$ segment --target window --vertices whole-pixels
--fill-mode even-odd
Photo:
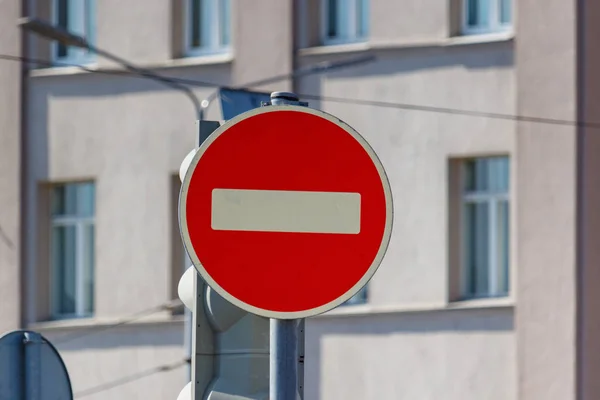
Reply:
[[[356,42],[367,39],[368,33],[369,7],[368,0],[322,0],[322,36],[323,44],[336,44]]]
[[[489,33],[507,31],[512,28],[512,0],[463,0],[464,9],[463,14],[463,34],[474,34]]]
[[[95,0],[54,0],[52,12],[54,24],[72,33],[82,36],[91,44],[95,44]],[[53,59],[57,61],[70,61],[79,63],[86,62],[90,62],[92,58],[92,54],[88,49],[66,46],[58,42],[53,42],[52,47],[52,51]]]
[[[52,287],[51,306],[53,318],[66,318],[92,316],[94,309],[94,271],[95,253],[94,243],[95,187],[93,183],[73,183],[53,187],[51,195],[51,265]]]
[[[367,302],[368,294],[368,284],[367,284],[357,292],[354,296],[349,299],[344,303],[341,305],[351,305],[364,304]]]
[[[507,296],[509,289],[509,157],[489,157],[470,160],[465,162],[463,173],[463,216],[464,226],[463,243],[463,261],[464,271],[463,298],[498,297]]]
[[[185,23],[185,30],[184,34],[185,42],[185,54],[188,56],[197,56],[224,52],[228,51],[230,44],[230,36],[231,26],[230,21],[231,15],[230,0],[186,0],[186,9],[184,9]]]

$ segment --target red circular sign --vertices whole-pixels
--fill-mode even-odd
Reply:
[[[328,311],[350,298],[368,282],[381,262],[390,239],[392,224],[392,202],[390,186],[380,161],[365,140],[348,125],[324,112],[300,106],[265,106],[240,115],[221,126],[202,144],[192,161],[183,181],[180,203],[180,225],[185,246],[197,270],[213,289],[237,306],[256,314],[272,318],[302,318]]]

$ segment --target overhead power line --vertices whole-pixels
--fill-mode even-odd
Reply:
[[[600,129],[600,122],[577,121],[562,119],[519,115],[490,112],[423,105],[407,103],[347,98],[317,95],[306,93],[299,93],[298,96],[303,99],[338,103],[413,111],[418,111],[442,114],[457,115],[524,122],[537,123],[550,125],[569,126]],[[15,61],[45,66],[68,66],[77,67],[91,73],[99,73],[113,75],[121,75],[136,76],[144,78],[127,71],[113,71],[93,69],[82,65],[52,62],[51,61],[10,55],[0,54],[0,59]],[[243,88],[234,88],[214,83],[184,78],[162,76],[172,81],[187,85],[199,87],[218,87],[230,89],[245,89]],[[285,76],[295,77],[303,75],[297,74],[282,75],[257,82],[244,88],[260,86],[278,80],[283,80]]]
[[[95,394],[107,391],[114,388],[154,375],[174,370],[186,365],[189,361],[185,359],[174,363],[161,365],[150,369],[146,370],[118,379],[83,390],[75,393],[74,395],[75,399],[78,399]]]
[[[372,100],[346,98],[308,94],[299,94],[300,98],[320,101],[395,109],[477,117],[566,126],[576,126],[596,129],[600,128],[600,122],[579,122],[568,120],[497,113],[413,104]],[[173,309],[181,304],[179,300],[175,300],[141,311],[119,321],[118,322],[87,331],[81,334],[65,335],[53,341],[57,344],[65,343],[95,334],[133,322],[158,312]],[[77,67],[90,73],[148,78],[145,76],[125,70],[105,70],[90,68],[84,65],[68,63],[4,54],[0,54],[0,59],[50,67],[61,66]],[[245,88],[258,86],[290,78],[303,76],[313,73],[323,72],[336,67],[349,66],[366,61],[360,58],[334,63],[322,63],[288,74],[279,75],[252,83]],[[192,86],[219,87],[239,90],[244,88],[230,88],[216,83],[159,75],[162,78]]]
[[[60,62],[55,62],[33,58],[0,54],[0,59],[45,66],[47,67],[60,66],[76,67],[91,73],[102,73],[112,75],[124,75],[146,79],[150,78],[154,80],[163,81],[170,83],[186,84],[188,81],[177,78],[156,74],[150,70],[144,69],[140,71],[135,70],[111,71],[94,69],[83,65]],[[92,328],[80,333],[69,335],[63,335],[52,342],[56,344],[62,344],[100,333],[121,326],[134,322],[143,318],[162,311],[172,310],[183,305],[179,299],[175,299],[166,303],[147,309],[138,312],[126,318],[120,320],[114,323]],[[305,76],[311,74],[324,72],[333,69],[337,69],[364,63],[372,60],[373,56],[368,56],[358,57],[347,60],[332,62],[323,62],[299,69],[289,74],[278,75],[259,81],[253,82],[250,86],[259,86],[299,76]],[[193,82],[195,86],[201,86],[222,87],[218,84],[203,82],[194,80]]]
[[[22,62],[22,63],[32,65],[47,67],[74,67],[90,73],[110,75],[136,77],[143,79],[148,77],[138,73],[126,70],[118,70],[98,69],[83,65],[71,63],[26,57],[3,54],[0,54],[0,59],[2,60]],[[203,82],[198,80],[194,80],[195,86],[214,87],[219,87],[219,84],[212,82]],[[179,78],[157,75],[159,77],[167,79],[165,80],[186,84],[185,80]]]
[[[577,123],[576,121],[539,117],[535,117],[488,112],[469,110],[465,110],[441,107],[392,102],[367,100],[353,99],[325,96],[306,94],[297,94],[300,98],[334,102],[377,107],[438,113],[478,117],[525,122],[540,123],[554,125],[571,126],[575,126],[593,128],[600,128],[600,122],[585,122]]]
[[[121,326],[137,321],[143,318],[157,313],[163,311],[169,311],[181,306],[182,302],[178,299],[175,299],[157,306],[140,311],[118,321],[114,323],[92,328],[81,333],[63,335],[52,341],[53,344],[59,345],[103,332]]]

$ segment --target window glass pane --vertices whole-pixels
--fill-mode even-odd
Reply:
[[[94,227],[92,224],[84,226],[84,242],[83,246],[84,252],[84,258],[83,256],[84,264],[82,269],[83,277],[83,298],[84,302],[83,309],[85,313],[89,314],[93,313],[94,307],[94,272],[95,250],[95,234]]]
[[[68,25],[67,29],[73,33],[80,35],[86,35],[85,24],[87,19],[86,16],[86,8],[87,0],[69,0],[67,2],[69,10],[68,11],[69,18]]]
[[[479,297],[493,295],[504,295],[508,293],[509,285],[509,203],[506,198],[509,191],[509,157],[487,157],[465,161],[465,196],[464,252],[466,279],[465,295]]]
[[[327,38],[335,38],[339,36],[338,27],[338,0],[327,0]]]
[[[77,212],[79,216],[89,217],[93,217],[95,210],[95,187],[94,183],[83,183],[78,185],[78,198],[79,202]]]
[[[219,12],[220,16],[221,44],[223,46],[228,46],[230,43],[230,23],[231,17],[230,4],[230,0],[220,0],[219,3],[220,8]]]
[[[464,164],[464,186],[463,190],[466,192],[470,192],[474,191],[476,186],[475,183],[475,160],[467,160]]]
[[[86,12],[85,31],[86,39],[92,44],[96,44],[96,19],[95,6],[96,0],[87,0],[86,3],[85,14]]]
[[[470,160],[465,163],[465,168],[464,187],[467,192],[483,192],[506,193],[509,189],[509,157],[490,157]]]
[[[368,290],[368,285],[362,288],[352,297],[346,301],[343,305],[349,305],[364,304],[367,302]]]
[[[499,9],[500,23],[503,24],[510,24],[512,19],[512,0],[499,0],[499,5],[500,11]]]
[[[357,36],[363,38],[368,36],[369,26],[369,0],[357,0],[357,9],[356,13],[357,17]]]
[[[499,192],[504,193],[508,193],[509,183],[509,170],[508,157],[498,157],[496,160],[496,188]]]
[[[484,295],[489,292],[489,242],[488,238],[489,232],[489,203],[481,202],[479,203],[468,203],[465,208],[465,230],[465,252],[467,276],[466,296],[477,296]]]
[[[487,176],[488,191],[495,193],[504,193],[508,192],[509,186],[509,165],[507,157],[492,157],[487,159]]]
[[[479,0],[467,0],[467,25],[471,27],[475,27],[478,26],[479,17]]]
[[[467,161],[465,169],[465,190],[468,192],[479,192],[488,190],[489,186],[488,181],[488,160],[484,158]]]
[[[217,13],[217,7],[214,0],[202,0],[200,3],[200,14],[199,18],[200,30],[200,46],[205,48],[208,47],[208,48],[212,47],[211,43],[213,38],[216,39],[214,33],[212,32],[213,28],[217,22],[216,18],[218,18]]]
[[[495,0],[479,0],[479,2],[478,25],[482,27],[488,27],[490,23],[490,2]]]
[[[510,171],[509,158],[507,157],[502,157],[498,159],[498,164],[499,176],[500,178],[498,187],[499,191],[507,193],[509,190],[510,178],[509,180],[510,175]]]
[[[190,46],[194,48],[200,47],[202,42],[200,26],[200,22],[202,18],[202,13],[203,11],[201,6],[202,0],[190,0],[190,15],[189,15],[191,27],[189,31],[190,37]]]
[[[475,180],[475,184],[474,191],[486,191],[490,188],[489,181],[489,160],[485,158],[475,160],[474,164],[475,172],[474,170]]]
[[[474,28],[477,27],[485,27],[489,26],[490,6],[490,1],[494,0],[468,0],[467,9],[467,25]]]
[[[72,184],[63,185],[54,187],[52,191],[52,198],[51,203],[52,215],[57,216],[62,216],[75,215],[77,212],[77,193],[76,186]]]
[[[56,24],[65,30],[69,28],[68,1],[69,0],[57,0],[56,5]],[[61,43],[57,42],[57,57],[67,57],[67,47]]]
[[[337,20],[338,25],[337,30],[338,28],[337,36],[338,38],[349,39],[354,36],[354,32],[350,32],[350,21],[351,23],[350,15],[351,11],[350,8],[351,2],[347,0],[338,0],[338,6],[337,11],[338,15]]]
[[[51,189],[51,213],[53,216],[58,215],[64,215],[65,201],[65,195],[66,195],[64,186],[58,186]]]
[[[76,234],[74,226],[55,226],[52,231],[51,258],[52,265],[51,266],[54,276],[54,305],[56,314],[74,314],[76,310],[75,306],[76,296],[76,267],[75,263],[76,257],[75,242]]]
[[[68,0],[56,0],[56,17],[57,15],[56,21],[57,25],[64,29],[69,29],[68,18]]]
[[[501,294],[508,294],[510,284],[509,277],[509,203],[506,201],[500,201],[498,204],[498,220],[497,245],[496,243],[498,258],[497,262],[498,268],[498,289]]]
[[[502,185],[501,180],[502,182],[502,176],[501,160],[498,158],[489,158],[487,161],[487,166],[488,166],[487,170],[488,178],[487,176],[488,186],[488,190],[495,193],[499,192]]]

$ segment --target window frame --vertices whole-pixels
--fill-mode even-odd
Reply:
[[[183,57],[198,57],[221,54],[225,54],[230,52],[232,47],[231,43],[233,30],[231,21],[232,13],[231,11],[232,7],[231,0],[227,0],[229,3],[229,20],[227,28],[229,31],[229,43],[224,45],[221,41],[223,31],[221,25],[222,19],[220,14],[221,10],[219,5],[222,0],[201,0],[213,2],[212,7],[217,18],[213,14],[211,19],[212,23],[210,29],[210,46],[191,47],[191,32],[193,24],[191,8],[191,0],[184,0],[183,8]]]
[[[511,225],[511,158],[507,155],[492,155],[490,156],[472,157],[462,160],[460,168],[460,222],[461,226],[460,233],[461,237],[460,244],[460,300],[471,300],[509,297],[511,289]],[[487,268],[488,289],[486,293],[470,293],[469,283],[472,272],[468,262],[468,253],[470,248],[466,210],[469,204],[488,203],[487,211],[489,224],[487,234],[488,251],[486,268]],[[465,186],[468,165],[468,161],[488,159],[501,158],[506,160],[508,164],[507,188],[505,192],[482,191],[466,191]],[[499,206],[504,201],[507,205],[507,237],[508,252],[505,256],[507,260],[507,275],[506,290],[500,287],[499,278],[502,266],[498,262],[499,249],[498,244],[499,225],[500,219],[498,210]],[[482,266],[477,264],[476,269],[481,270]]]
[[[368,303],[369,285],[369,283],[368,283],[360,289],[356,294],[349,299],[340,305],[346,307],[350,306],[363,305]]]
[[[50,230],[50,247],[51,255],[49,264],[50,276],[50,316],[52,320],[72,319],[81,318],[88,318],[94,315],[94,306],[91,307],[91,311],[85,312],[85,300],[87,293],[84,268],[85,265],[86,251],[94,251],[86,248],[86,240],[85,229],[91,227],[95,229],[95,217],[96,211],[94,207],[93,216],[82,216],[69,214],[54,216],[50,211],[50,222],[49,226]],[[60,311],[58,297],[59,299],[61,288],[61,282],[58,281],[58,272],[52,256],[53,252],[53,237],[54,227],[75,227],[75,313],[64,313]],[[50,190],[52,191],[61,186],[72,185],[91,184],[95,186],[95,182],[91,181],[83,182],[67,182],[50,186]],[[82,191],[78,187],[76,190],[76,198],[77,206],[80,207],[83,203]],[[95,288],[95,250],[91,274],[92,283]],[[95,240],[92,244],[95,248]],[[50,198],[52,200],[52,192]],[[94,205],[96,202],[94,197]]]
[[[84,34],[76,30],[74,30],[68,20],[66,29],[74,33],[83,36],[90,44],[95,44],[96,28],[96,0],[65,0],[69,9],[73,8],[71,4],[75,1],[83,10],[83,15],[85,20],[81,23]],[[94,62],[95,58],[93,53],[87,49],[70,46],[66,46],[67,51],[67,55],[63,57],[58,56],[58,48],[59,44],[57,40],[52,40],[50,44],[50,53],[52,61],[62,63],[67,62],[71,62],[79,64],[90,64]],[[50,14],[53,25],[58,26],[58,14],[59,0],[51,0]]]
[[[327,36],[328,28],[328,22],[329,18],[328,9],[328,0],[320,0],[320,33],[321,45],[325,46],[357,43],[366,42],[369,36],[369,14],[362,17],[365,18],[365,31],[367,32],[362,35],[359,34],[359,28],[357,10],[358,6],[358,2],[363,1],[370,3],[370,0],[342,0],[344,5],[348,8],[348,12],[346,24],[347,24],[348,37],[341,37],[331,38]],[[344,26],[339,22],[341,19],[340,4],[339,2],[336,11],[338,14],[338,24],[337,29],[341,29],[340,26]],[[367,4],[366,10],[370,10],[370,4]]]
[[[468,25],[469,15],[469,0],[462,0],[461,23],[461,35],[475,35],[499,33],[512,32],[514,24],[514,0],[506,0],[510,2],[511,15],[510,22],[504,24],[500,22],[499,8],[501,0],[476,0],[479,1],[490,1],[489,13],[488,17],[490,22],[488,26],[481,27],[483,26],[472,27]]]

